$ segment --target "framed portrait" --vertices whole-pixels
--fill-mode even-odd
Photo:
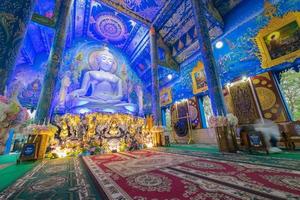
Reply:
[[[197,94],[206,91],[208,88],[206,78],[206,76],[204,70],[204,66],[202,62],[198,62],[196,66],[194,68],[191,73],[193,89],[193,94]]]
[[[160,104],[161,106],[165,106],[172,103],[172,99],[171,88],[164,88],[160,90]]]
[[[282,63],[287,62],[293,62],[296,58],[300,57],[300,12],[290,12],[281,18],[277,17],[272,18],[267,26],[260,30],[258,34],[255,39],[259,49],[262,68],[269,68]]]

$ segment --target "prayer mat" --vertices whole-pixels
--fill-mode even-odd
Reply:
[[[64,199],[80,199],[84,200],[89,199],[99,199],[96,191],[93,185],[91,180],[89,180],[89,175],[85,173],[84,168],[79,158],[59,158],[61,159],[48,160],[44,160],[31,171],[22,178],[18,179],[15,184],[12,185],[0,193],[0,199],[28,199],[32,200],[45,199],[57,199],[55,200]]]
[[[233,161],[231,162],[246,163],[253,164],[279,168],[286,169],[299,170],[300,172],[300,161],[295,159],[276,158],[272,157],[262,156],[258,156],[246,154],[236,153],[220,153],[202,152],[198,151],[182,150],[172,148],[158,147],[157,148],[153,148],[153,150],[164,152],[173,153],[177,154],[194,156],[198,157],[202,157],[220,160]]]
[[[300,199],[300,172],[298,171],[281,169],[250,164],[216,160],[214,159],[161,152],[144,150],[139,151],[82,157],[93,178],[98,186],[98,190],[103,194],[103,198],[108,199],[124,199],[128,200],[132,199],[147,200],[153,199],[158,200],[172,199],[173,200],[198,199],[204,200],[205,199],[275,199]],[[134,164],[138,162],[138,166]],[[168,160],[169,164],[166,164]]]

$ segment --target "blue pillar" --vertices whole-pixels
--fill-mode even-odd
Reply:
[[[200,49],[205,72],[208,86],[209,96],[211,100],[213,112],[215,116],[220,115],[226,115],[226,109],[224,101],[224,97],[222,92],[222,88],[219,77],[216,63],[214,58],[208,29],[207,24],[206,16],[204,11],[207,9],[204,4],[202,0],[191,0],[192,4],[195,21],[195,24],[198,36],[198,40],[200,45]]]
[[[68,27],[69,15],[73,0],[62,0],[59,10],[55,28],[56,28],[56,31],[53,44],[51,50],[48,62],[47,69],[44,79],[42,91],[40,96],[38,105],[35,119],[35,123],[41,124],[46,121],[50,114],[51,104],[53,99],[58,75],[60,68],[66,41],[66,32]]]
[[[162,121],[162,125],[165,126],[166,126],[166,108],[162,108],[164,109],[161,109]]]
[[[9,135],[7,140],[6,142],[5,151],[4,149],[4,154],[9,154],[10,152],[11,147],[14,135],[14,129],[10,129],[9,131]]]
[[[28,24],[31,18],[33,12],[34,4],[34,0],[0,0],[0,95],[3,95],[6,87],[7,86],[13,72],[17,56],[23,40],[26,30]]]
[[[162,122],[161,117],[161,112],[159,94],[159,89],[158,70],[158,46],[157,41],[156,32],[153,26],[150,29],[150,50],[151,62],[152,82],[152,112],[154,119],[154,125],[160,126]]]
[[[205,113],[203,103],[203,99],[202,97],[198,97],[198,102],[200,114],[202,124],[202,128],[207,128]]]

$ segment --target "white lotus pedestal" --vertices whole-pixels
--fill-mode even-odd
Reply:
[[[225,152],[236,153],[238,149],[238,148],[236,137],[236,132],[234,127],[220,126],[222,127],[215,127],[215,131],[219,149],[220,152]]]

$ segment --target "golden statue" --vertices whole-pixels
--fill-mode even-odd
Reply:
[[[68,136],[68,127],[65,119],[62,119],[61,124],[61,129],[60,136],[62,140],[65,140]]]

